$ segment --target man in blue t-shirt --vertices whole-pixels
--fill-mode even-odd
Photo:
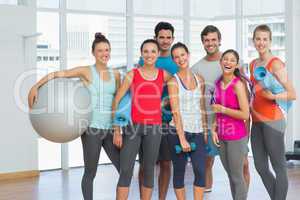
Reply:
[[[167,88],[165,85],[162,100],[163,107],[162,110],[162,118],[163,124],[162,128],[163,134],[161,141],[159,153],[158,162],[160,166],[160,170],[158,179],[159,189],[159,200],[165,200],[167,193],[170,179],[171,171],[171,156],[169,152],[169,147],[167,141],[167,137],[169,122],[171,121],[172,117],[170,105],[168,99],[168,95]],[[163,69],[173,75],[178,71],[178,67],[174,62],[170,54],[170,49],[172,44],[174,40],[174,27],[170,23],[166,22],[159,22],[156,26],[154,31],[155,33],[154,39],[156,39],[159,45],[160,49],[160,54],[156,62],[156,67]],[[142,181],[143,175],[143,168],[140,164],[139,174],[139,178],[140,192],[141,190]],[[142,59],[139,60],[139,65],[143,65],[144,63]],[[140,156],[140,160],[144,159],[140,150],[139,158]]]

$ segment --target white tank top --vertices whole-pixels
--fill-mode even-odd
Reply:
[[[198,133],[203,132],[202,119],[201,114],[200,103],[200,99],[202,96],[200,89],[200,83],[197,76],[193,73],[197,85],[195,89],[191,90],[189,90],[185,87],[180,79],[177,74],[174,75],[177,81],[178,85],[179,92],[178,96],[179,100],[179,110],[180,112],[183,129],[184,131],[194,133]],[[174,118],[170,123],[170,125],[175,127]]]

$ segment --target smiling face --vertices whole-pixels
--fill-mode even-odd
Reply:
[[[185,69],[189,67],[189,58],[190,56],[188,52],[182,47],[179,47],[177,48],[172,51],[172,55],[173,59],[177,66],[181,69]]]
[[[159,51],[158,47],[155,43],[149,42],[147,43],[145,43],[142,48],[141,55],[144,61],[144,64],[147,65],[155,65],[155,63],[159,55]]]
[[[255,32],[253,40],[254,46],[258,52],[259,54],[263,54],[267,52],[269,52],[271,45],[271,41],[270,32],[265,31],[261,31],[259,30]]]
[[[111,49],[109,44],[105,42],[100,42],[95,45],[95,50],[94,48],[93,54],[95,58],[98,63],[105,64],[105,66],[108,62],[110,58],[110,55]]]
[[[226,74],[233,74],[235,69],[238,67],[238,62],[237,58],[234,53],[230,52],[229,52],[225,54],[224,54],[222,58],[221,59],[220,64],[222,68],[223,73]]]
[[[219,50],[220,42],[221,42],[218,37],[218,33],[216,32],[211,32],[206,35],[204,35],[202,41],[204,48],[208,55],[211,55],[216,53],[220,51]]]
[[[171,30],[163,29],[159,31],[157,37],[155,38],[157,41],[159,45],[161,51],[169,51],[170,48],[174,40],[174,38]]]

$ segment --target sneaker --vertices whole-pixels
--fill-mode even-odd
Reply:
[[[207,188],[203,191],[206,193],[212,192],[212,188]]]

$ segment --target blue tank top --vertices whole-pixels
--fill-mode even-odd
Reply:
[[[92,100],[92,118],[91,122],[89,126],[93,128],[102,129],[111,129],[112,127],[112,104],[116,90],[116,86],[115,77],[113,71],[114,70],[108,69],[109,73],[110,79],[109,81],[104,81],[100,78],[100,74],[97,70],[95,65],[91,65],[90,68],[92,77],[92,81],[88,86],[88,88],[91,94]]]

